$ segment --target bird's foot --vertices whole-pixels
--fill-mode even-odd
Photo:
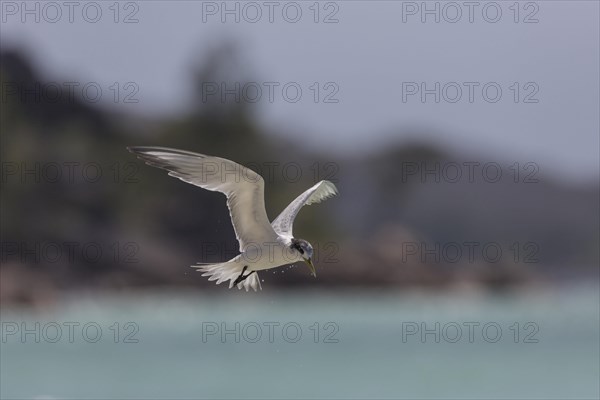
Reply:
[[[246,272],[247,266],[244,266],[243,270],[242,271],[239,276],[235,280],[233,285],[235,286],[242,282],[250,276],[251,274],[256,272],[257,271],[252,271],[246,275],[244,275],[245,270]]]

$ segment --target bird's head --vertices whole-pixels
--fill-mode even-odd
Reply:
[[[310,243],[305,240],[301,239],[297,239],[293,238],[290,246],[293,251],[297,252],[302,260],[307,263],[311,271],[311,274],[316,277],[316,271],[314,266],[312,262],[313,249]]]

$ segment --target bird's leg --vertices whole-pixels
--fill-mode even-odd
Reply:
[[[246,271],[247,267],[248,266],[244,266],[242,271],[239,276],[238,276],[234,282],[234,286],[242,282],[247,278],[253,273],[257,271],[252,271],[248,274],[244,276],[244,272]]]
[[[235,286],[239,283],[241,282],[245,279],[244,274],[247,268],[247,266],[244,266],[240,274],[236,279],[233,284]]]

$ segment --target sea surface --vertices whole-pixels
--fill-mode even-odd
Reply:
[[[265,291],[258,293],[212,291],[208,294],[185,292],[75,295],[47,310],[1,309],[0,394],[1,399],[300,399],[509,399],[599,399],[600,355],[599,289],[595,284],[491,294],[469,289],[439,293],[360,290],[332,291]]]

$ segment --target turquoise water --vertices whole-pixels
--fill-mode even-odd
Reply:
[[[474,292],[435,294],[430,292],[398,293],[361,291],[331,292],[283,292],[241,293],[226,291],[222,294],[199,295],[166,293],[157,295],[135,293],[129,296],[75,297],[46,313],[3,309],[0,372],[1,398],[101,398],[106,399],[149,398],[204,398],[209,399],[290,398],[390,398],[463,399],[534,398],[539,399],[598,398],[600,369],[598,287],[576,287],[492,296]],[[23,328],[31,331],[22,337]]]

